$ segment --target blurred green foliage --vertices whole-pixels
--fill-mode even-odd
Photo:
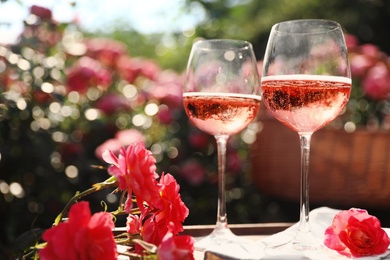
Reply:
[[[183,10],[183,15],[191,9],[194,4],[202,6],[207,18],[194,28],[194,34],[188,39],[183,40],[183,32],[178,32],[168,36],[170,40],[176,43],[160,55],[156,55],[156,47],[161,46],[162,41],[167,35],[162,34],[152,35],[140,35],[136,32],[123,30],[127,25],[114,25],[114,32],[106,35],[125,42],[135,54],[148,57],[154,57],[165,67],[170,67],[182,71],[185,67],[186,62],[193,39],[200,37],[205,38],[233,38],[247,40],[253,43],[258,59],[262,59],[269,32],[273,24],[285,20],[314,18],[335,20],[341,24],[345,32],[354,35],[363,43],[373,43],[386,53],[390,54],[390,32],[387,27],[390,22],[390,1],[384,0],[331,0],[327,1],[317,0],[247,0],[243,1],[233,0],[185,0],[188,8]]]

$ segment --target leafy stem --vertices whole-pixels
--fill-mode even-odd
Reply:
[[[77,192],[68,202],[62,211],[56,218],[53,225],[56,226],[60,223],[62,219],[65,214],[74,203],[81,198],[88,195],[103,189],[109,188],[116,187],[118,186],[118,182],[116,178],[117,177],[112,176],[103,182],[97,183],[95,184],[90,188],[86,190],[81,192]]]

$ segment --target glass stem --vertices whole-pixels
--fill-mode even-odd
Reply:
[[[225,174],[226,164],[226,151],[227,141],[229,137],[228,135],[219,135],[215,137],[217,145],[218,161],[218,199],[217,218],[216,229],[223,229],[227,228],[227,222],[226,203],[225,182],[226,178]]]
[[[301,177],[300,192],[300,223],[298,229],[297,240],[305,236],[304,234],[311,233],[309,222],[309,165],[310,149],[310,145],[312,133],[307,133],[301,134],[300,132],[299,136],[300,140],[301,156],[301,174],[300,179]]]

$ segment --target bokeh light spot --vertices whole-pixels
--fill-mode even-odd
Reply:
[[[4,194],[6,194],[10,192],[10,188],[8,184],[6,182],[2,181],[0,181],[0,192]]]
[[[156,114],[157,114],[157,113],[159,109],[158,105],[154,103],[151,103],[147,104],[145,108],[145,112],[148,116],[152,116]]]
[[[137,115],[135,115],[132,120],[132,123],[136,126],[142,126],[145,122],[146,121],[144,116],[139,114]]]
[[[100,111],[98,109],[94,109],[90,108],[92,109],[87,109],[85,112],[85,116],[87,120],[92,121],[98,119],[100,116]]]
[[[65,172],[66,176],[69,178],[73,179],[78,177],[78,169],[77,167],[73,165],[70,165],[66,167]]]
[[[126,84],[128,85],[125,85],[123,89],[123,93],[125,97],[130,99],[134,98],[137,94],[137,89],[134,85],[130,84]]]
[[[52,84],[47,82],[44,82],[41,86],[42,91],[46,92],[47,93],[52,93],[54,90],[54,88]]]
[[[24,190],[20,183],[14,182],[12,182],[9,186],[10,193],[16,197],[19,198],[23,198],[25,194]]]

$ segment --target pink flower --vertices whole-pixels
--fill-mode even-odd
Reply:
[[[103,155],[106,150],[109,150],[113,152],[113,154],[119,154],[119,150],[123,147],[119,141],[119,140],[115,138],[112,138],[107,140],[96,148],[95,151],[95,156],[100,159],[103,159]]]
[[[367,55],[369,57],[376,59],[380,57],[381,53],[378,47],[372,44],[364,44],[360,46],[360,50],[362,54]]]
[[[159,110],[157,114],[157,117],[160,123],[168,125],[170,124],[174,121],[174,117],[172,109],[165,105],[160,105],[159,108]]]
[[[140,223],[140,219],[138,215],[129,214],[129,215],[127,218],[126,227],[126,231],[130,234],[134,235],[135,234],[139,234],[140,232],[140,228],[142,223]]]
[[[365,91],[366,95],[376,100],[381,100],[389,98],[390,90],[390,72],[385,63],[381,62],[377,62],[374,66],[369,69],[365,78],[362,83],[364,91]]]
[[[118,111],[126,111],[130,110],[130,103],[128,99],[121,94],[114,93],[110,93],[108,94],[103,96],[98,99],[95,105],[95,107],[99,109],[105,113],[103,114],[110,115],[111,115]]]
[[[138,76],[140,72],[140,69],[133,61],[129,56],[123,56],[119,58],[118,63],[117,65],[120,76],[128,82],[130,83],[134,83],[135,80]]]
[[[163,174],[160,179],[160,183],[162,186],[160,193],[163,202],[162,206],[154,208],[158,211],[145,220],[144,227],[141,233],[145,241],[158,245],[160,244],[162,239],[168,230],[168,226],[171,225],[170,230],[175,235],[184,230],[183,229],[182,223],[188,215],[189,211],[181,199],[179,192],[180,188],[173,176],[169,174]]]
[[[98,146],[95,150],[95,153],[96,157],[102,159],[103,154],[106,150],[110,150],[112,152],[116,155],[118,155],[120,150],[122,147],[126,147],[131,144],[140,142],[144,143],[144,137],[141,132],[135,129],[124,129],[126,130],[121,130],[116,133],[115,137],[107,140],[102,144]]]
[[[198,149],[207,147],[207,146],[210,142],[210,136],[204,133],[205,132],[196,131],[192,133],[191,133],[189,137],[189,141],[191,146]]]
[[[39,255],[42,260],[54,260],[87,260],[92,259],[113,260],[117,258],[117,254],[116,245],[112,231],[114,224],[111,215],[105,212],[100,212],[91,216],[88,202],[80,202],[75,204],[70,208],[68,221],[64,222],[45,231],[42,238],[48,243],[45,247],[39,251]]]
[[[158,248],[157,255],[159,260],[193,260],[194,258],[193,254],[194,250],[194,239],[190,236],[174,236],[172,232],[168,231],[162,240],[162,241]]]
[[[91,58],[85,56],[80,59],[67,73],[67,85],[68,91],[76,91],[80,93],[85,93],[89,87],[100,87],[104,90],[108,88],[112,81],[111,76],[109,71],[102,67],[102,65],[97,61]]]
[[[206,172],[204,166],[202,165],[198,162],[194,160],[187,160],[180,168],[180,175],[186,179],[191,185],[196,186],[200,186],[204,181],[206,177]]]
[[[179,192],[180,188],[175,179],[171,174],[165,174],[163,173],[160,179],[160,183],[162,186],[160,193],[164,203],[164,207],[157,213],[157,219],[162,218],[168,223],[173,223],[172,229],[172,233],[176,234],[184,230],[182,224],[188,215],[189,211],[182,200]]]
[[[158,176],[156,172],[156,161],[151,152],[145,148],[143,143],[130,144],[126,149],[122,147],[118,157],[111,150],[106,150],[103,154],[103,158],[107,163],[112,164],[108,169],[109,174],[115,176],[118,180],[120,190],[128,191],[128,197],[125,205],[125,209],[128,213],[132,207],[132,197],[131,199],[132,192],[136,197],[138,206],[142,212],[144,203],[145,202],[152,207],[157,207],[161,205],[161,199],[159,194],[160,186],[156,179]]]
[[[375,65],[376,61],[376,60],[371,57],[368,56],[363,54],[358,54],[354,55],[351,55],[350,61],[351,71],[351,72],[354,77],[363,78],[371,67]]]
[[[121,130],[116,133],[115,137],[122,145],[123,146],[127,146],[134,143],[144,142],[144,138],[143,134],[139,131],[135,129],[124,129],[126,130]]]
[[[110,39],[102,38],[92,38],[94,39],[89,39],[85,42],[87,49],[87,55],[100,61],[104,64],[110,67],[114,67],[120,57],[126,53],[126,46],[121,42]]]
[[[182,92],[184,81],[184,79],[172,71],[165,71],[158,74],[155,78],[155,84],[147,90],[150,96],[158,100],[162,103],[167,104],[169,107],[174,108],[182,107]]]
[[[30,8],[30,13],[37,16],[38,17],[42,20],[51,20],[52,16],[52,13],[50,9],[41,6],[33,5]]]
[[[352,49],[358,46],[359,42],[356,36],[350,34],[346,34],[345,37],[345,41],[348,49]]]
[[[156,79],[160,71],[158,64],[151,60],[144,59],[140,58],[131,58],[128,56],[122,56],[118,61],[117,68],[118,66],[119,75],[130,83],[134,83],[137,77],[142,76],[152,80]]]
[[[376,217],[369,215],[366,210],[352,208],[352,209],[339,212],[334,218],[331,226],[328,227],[325,232],[325,239],[324,244],[329,248],[337,251],[341,254],[350,257],[357,257],[381,254],[385,252],[389,246],[390,242],[389,238],[385,231],[381,227],[380,222]]]

